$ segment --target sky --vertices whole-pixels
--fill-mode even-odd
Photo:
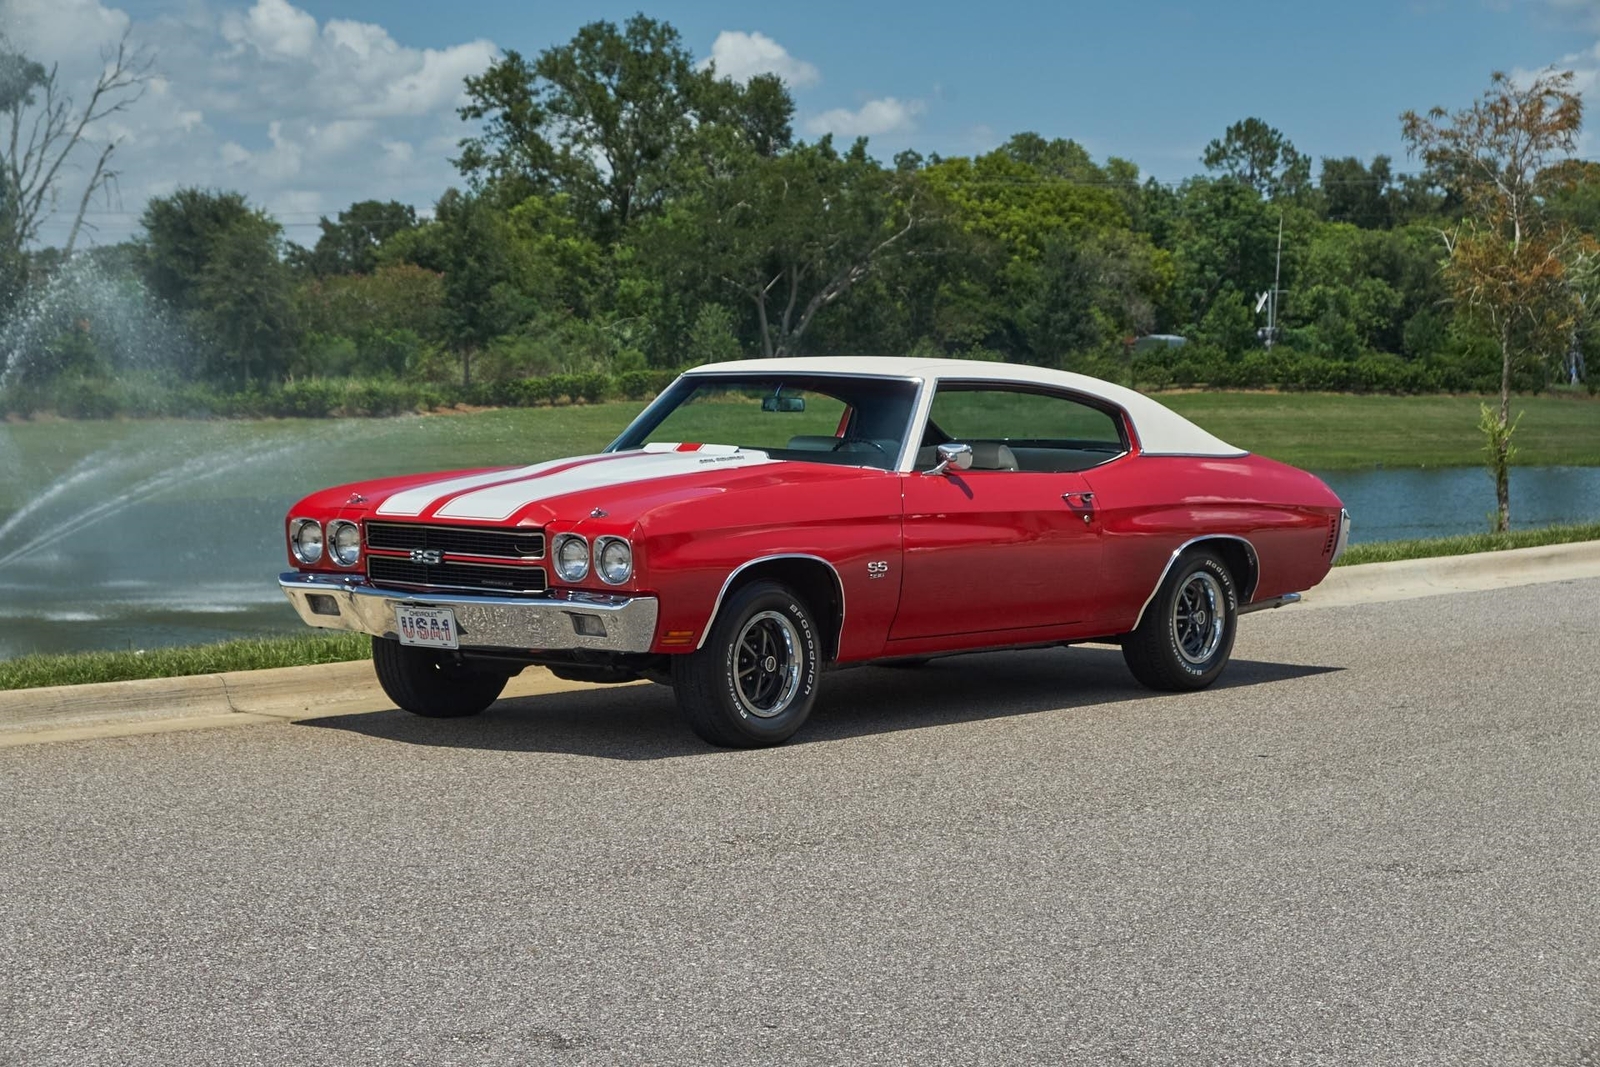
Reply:
[[[948,156],[986,152],[1020,130],[1078,140],[1097,158],[1122,156],[1162,182],[1197,174],[1204,145],[1243,117],[1262,117],[1311,157],[1388,154],[1407,170],[1397,115],[1409,108],[1464,107],[1486,88],[1494,69],[1526,74],[1553,65],[1577,71],[1580,87],[1600,101],[1600,0],[1351,0],[1330,4],[1153,0],[1026,2],[1019,0],[811,0],[805,4],[757,5],[719,0],[606,3],[485,0],[0,0],[0,32],[30,57],[59,64],[64,86],[81,97],[101,68],[101,50],[124,35],[152,58],[155,76],[143,98],[90,133],[117,140],[118,196],[93,208],[91,244],[134,237],[146,200],[186,186],[239,190],[281,220],[291,241],[314,243],[317,220],[361,199],[396,199],[426,210],[459,176],[449,162],[467,128],[456,115],[464,77],[480,72],[505,48],[531,55],[569,40],[582,24],[599,19],[621,22],[638,10],[675,25],[692,54],[732,77],[774,71],[786,79],[797,102],[796,131],[801,138],[868,136],[871,153],[884,161],[905,148]],[[64,176],[61,216],[77,205],[86,171]],[[71,220],[56,217],[41,238],[59,244]],[[1600,157],[1600,132],[1590,132],[1579,152]]]

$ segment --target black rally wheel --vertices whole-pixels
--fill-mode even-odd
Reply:
[[[775,582],[757,581],[738,590],[721,608],[703,647],[694,653],[673,657],[673,685],[681,715],[694,732],[711,744],[729,747],[757,747],[781,743],[793,735],[807,719],[815,701],[820,675],[820,640],[808,605],[788,588]]]
[[[1203,547],[1182,555],[1146,609],[1139,626],[1122,640],[1124,661],[1136,679],[1150,688],[1171,691],[1194,690],[1209,686],[1222,672],[1230,657],[1236,633],[1237,603],[1234,580],[1225,562]]]
[[[375,636],[372,641],[374,667],[384,692],[400,708],[424,717],[451,718],[475,715],[492,705],[502,692],[508,680],[507,675],[475,670],[460,663],[447,653],[401,645],[396,639]]]

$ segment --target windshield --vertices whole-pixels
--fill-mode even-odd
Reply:
[[[684,443],[732,445],[768,453],[772,458],[894,469],[907,433],[916,395],[916,382],[901,380],[794,374],[788,375],[690,375],[679,379],[647,408],[607,451],[643,448],[647,444]]]

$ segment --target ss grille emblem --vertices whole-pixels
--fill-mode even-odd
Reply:
[[[436,565],[442,562],[442,551],[435,549],[411,549],[410,554],[410,560],[415,563],[419,563],[427,565]]]

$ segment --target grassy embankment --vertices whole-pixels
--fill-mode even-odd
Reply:
[[[220,446],[258,438],[264,446],[310,437],[325,446],[315,453],[338,456],[340,468],[321,481],[410,471],[529,462],[601,448],[637,411],[638,404],[610,403],[591,406],[490,411],[468,416],[341,422],[286,420],[202,424],[44,421],[6,427],[21,455],[57,476],[94,451],[173,433],[212,435]],[[1371,467],[1472,466],[1481,461],[1476,428],[1478,398],[1357,396],[1314,394],[1194,393],[1162,395],[1161,400],[1229,442],[1296,465],[1327,470]],[[215,645],[148,651],[29,656],[0,663],[0,690],[354,660],[369,655],[364,637],[308,635],[235,641]],[[1600,465],[1600,404],[1588,398],[1532,397],[1516,401],[1526,415],[1518,432],[1518,463],[1530,465]],[[1352,546],[1340,565],[1458,554],[1600,539],[1600,523],[1537,530]],[[305,471],[310,485],[321,472]]]

